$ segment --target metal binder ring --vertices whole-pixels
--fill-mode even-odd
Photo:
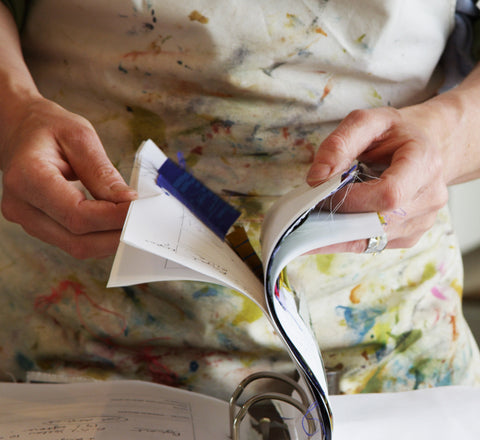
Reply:
[[[387,235],[385,233],[380,236],[375,237],[371,237],[368,242],[367,248],[365,249],[364,253],[378,253],[383,251],[387,245],[388,243]]]
[[[306,393],[295,380],[285,375],[273,372],[265,371],[261,371],[250,375],[241,381],[232,395],[229,402],[230,428],[230,439],[235,440],[239,440],[239,426],[251,406],[258,402],[265,400],[277,400],[286,402],[295,407],[302,413],[305,414],[308,412],[309,404],[309,400]],[[277,393],[262,393],[251,398],[241,406],[236,415],[236,404],[238,399],[248,385],[254,381],[266,378],[281,381],[290,385],[296,390],[300,397],[301,402],[288,395]],[[310,432],[315,432],[315,423],[313,418],[307,418]]]

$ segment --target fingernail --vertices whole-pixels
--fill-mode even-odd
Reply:
[[[310,169],[307,175],[307,183],[312,184],[318,183],[327,179],[330,175],[332,170],[330,165],[322,163],[315,163]]]

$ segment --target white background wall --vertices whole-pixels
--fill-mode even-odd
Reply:
[[[452,214],[452,218],[454,227],[459,239],[461,248],[463,253],[470,251],[480,246],[480,179],[474,181],[450,187],[449,203]]]

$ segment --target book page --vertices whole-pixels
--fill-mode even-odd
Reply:
[[[476,440],[480,439],[480,419],[477,414],[480,401],[480,387],[458,386],[442,386],[426,389],[389,393],[370,393],[350,395],[333,395],[330,399],[334,414],[334,422],[333,440]],[[293,408],[278,402],[278,406],[282,415],[289,425],[293,438],[302,438],[308,427],[303,416]]]
[[[333,213],[315,210],[310,212],[303,223],[283,238],[275,250],[269,263],[269,274],[272,280],[276,279],[284,267],[295,258],[309,251],[330,245],[374,237],[382,235],[384,231],[377,214],[375,213]]]
[[[480,406],[480,388],[463,386],[443,386],[434,388],[403,392],[352,395],[346,396],[331,396],[331,402],[335,417],[335,425],[334,436],[335,440],[384,440],[451,440],[455,439],[468,440],[480,440],[480,419],[477,414]]]
[[[30,384],[4,383],[0,384],[0,439],[84,440],[170,440],[174,439],[187,440],[209,439],[214,440],[227,440],[229,433],[228,403],[210,397],[160,385],[134,381],[100,382],[65,384]]]
[[[190,270],[202,274],[209,279],[239,291],[252,299],[265,310],[265,305],[263,285],[230,247],[227,243],[223,241],[199,220],[175,198],[165,192],[153,197],[134,201],[131,205],[121,239],[123,243],[147,253],[168,260],[166,264],[156,267],[152,277],[152,281],[166,279],[187,279],[188,272],[182,270],[182,266]]]
[[[139,192],[139,198],[131,203],[108,283],[108,287],[122,286],[141,283],[170,280],[191,280],[217,283],[229,287],[242,293],[254,301],[266,312],[265,296],[262,284],[225,241],[221,239],[206,226],[179,201],[155,183],[158,170],[167,158],[152,141],[145,141],[138,151],[132,174],[131,185]]]
[[[341,175],[337,175],[330,180],[316,187],[310,187],[306,182],[287,194],[278,199],[269,210],[266,215],[262,225],[261,237],[262,257],[264,267],[266,267],[275,248],[284,234],[295,226],[300,219],[320,202],[333,193],[342,183]]]

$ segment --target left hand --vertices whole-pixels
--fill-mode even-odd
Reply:
[[[413,246],[434,223],[439,209],[445,205],[448,199],[447,180],[445,173],[445,139],[440,139],[441,131],[436,130],[437,123],[436,114],[428,103],[397,110],[389,107],[355,111],[349,114],[329,136],[321,144],[307,177],[307,182],[313,186],[346,169],[356,158],[367,165],[379,166],[384,170],[378,178],[351,185],[333,198],[333,206],[339,205],[338,212],[378,212],[384,222],[384,228],[388,238],[387,248],[404,248]],[[367,245],[366,239],[322,248],[319,252],[364,252]]]

